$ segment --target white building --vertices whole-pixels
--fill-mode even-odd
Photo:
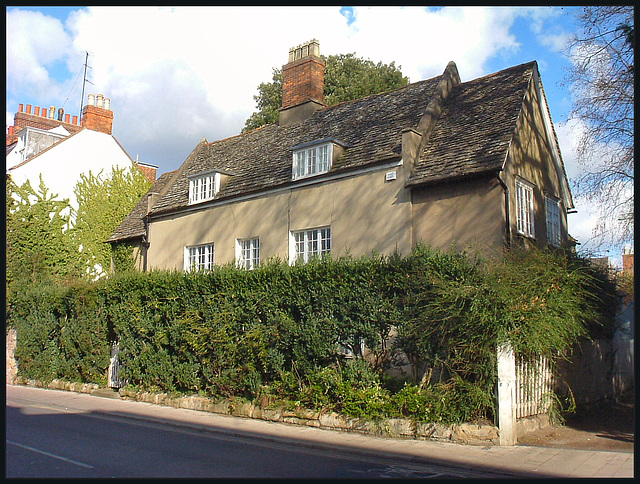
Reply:
[[[155,181],[157,167],[149,164],[136,163],[112,134],[113,116],[109,99],[98,96],[89,95],[88,105],[83,108],[81,123],[77,124],[76,117],[69,123],[69,115],[63,120],[64,113],[59,109],[58,118],[54,119],[55,108],[43,109],[40,116],[40,109],[36,107],[32,115],[30,104],[24,113],[22,104],[14,119],[14,125],[7,130],[6,174],[19,186],[28,180],[33,188],[37,190],[41,176],[50,193],[56,195],[58,199],[68,198],[72,207],[77,208],[74,189],[83,174],[93,173],[95,176],[102,172],[103,176],[108,176],[114,169],[131,168],[136,164],[152,183]]]

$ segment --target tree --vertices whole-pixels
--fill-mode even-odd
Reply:
[[[573,36],[567,45],[567,52],[572,62],[567,78],[572,87],[575,98],[571,117],[579,121],[584,130],[578,141],[577,154],[581,172],[575,181],[576,195],[593,203],[598,209],[599,220],[594,234],[596,246],[601,246],[605,243],[622,244],[633,240],[634,232],[634,65],[634,6],[589,6],[581,9],[578,17],[579,33]]]
[[[56,195],[50,193],[41,176],[37,192],[28,181],[18,187],[9,177],[6,181],[6,282],[7,294],[20,288],[24,284],[31,284],[47,282],[57,283],[68,278],[78,277],[81,272],[80,266],[69,220],[70,205],[68,199],[58,200]]]
[[[111,247],[106,241],[138,202],[149,189],[150,183],[138,169],[113,169],[112,174],[108,177],[103,177],[102,172],[95,175],[90,172],[82,175],[74,190],[78,203],[78,207],[74,214],[74,233],[76,242],[80,249],[80,256],[88,276],[92,279],[103,275],[109,270],[111,262]]]
[[[329,106],[370,95],[398,88],[408,84],[409,79],[401,74],[400,68],[396,68],[394,61],[389,64],[377,63],[357,57],[352,53],[322,57],[325,61],[325,76],[324,101]],[[248,118],[242,131],[246,132],[264,125],[278,122],[280,109],[282,105],[282,69],[273,68],[272,83],[261,83],[258,87],[259,94],[254,96],[258,110]]]

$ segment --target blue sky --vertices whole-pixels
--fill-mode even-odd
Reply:
[[[7,7],[6,123],[11,126],[18,104],[63,107],[68,114],[77,115],[89,92],[110,98],[114,116],[113,134],[134,159],[157,165],[160,173],[177,169],[202,138],[212,141],[238,134],[253,111],[258,84],[271,81],[272,69],[286,64],[289,48],[316,37],[323,55],[352,53],[375,62],[395,63],[412,82],[440,75],[449,61],[455,61],[463,82],[526,62],[537,60],[570,179],[578,173],[573,154],[576,132],[567,120],[571,109],[570,89],[562,85],[569,62],[560,48],[574,30],[573,7],[105,7]],[[570,233],[586,242],[595,221],[588,206],[577,204],[579,213],[570,219]],[[83,68],[86,52],[90,53],[85,98],[81,100]]]

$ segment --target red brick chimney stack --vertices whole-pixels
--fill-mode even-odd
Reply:
[[[88,100],[88,104],[83,108],[81,124],[88,129],[112,135],[113,116],[113,113],[110,109],[110,98],[104,98],[103,94],[94,95],[89,93]]]
[[[622,256],[623,264],[623,272],[627,272],[632,273],[634,272],[634,253],[632,248],[628,246],[624,248]]]
[[[61,125],[65,127],[71,134],[75,133],[81,129],[77,116],[73,116],[72,121],[69,114],[64,115],[64,120],[55,118],[55,106],[49,108],[34,106],[32,114],[32,105],[19,104],[19,108],[14,117],[14,125],[7,128],[6,139],[7,146],[17,140],[17,133],[22,129],[26,127],[48,130]],[[64,112],[61,107],[57,113]]]
[[[325,61],[320,57],[318,41],[314,39],[306,43],[290,49],[288,63],[283,66],[283,99],[280,114],[280,125],[289,124],[301,121],[311,116],[315,110],[325,107],[324,100],[324,75]]]

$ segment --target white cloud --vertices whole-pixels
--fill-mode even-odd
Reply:
[[[486,74],[485,65],[490,57],[503,49],[518,49],[518,42],[509,31],[516,14],[515,10],[484,7],[448,7],[432,10],[422,7],[354,7],[354,19],[348,40],[348,52],[355,51],[359,56],[386,63],[394,61],[413,82],[439,75],[450,60],[456,63],[464,81]],[[345,53],[343,48],[331,53]]]
[[[211,141],[237,134],[255,108],[254,96],[260,83],[271,81],[273,69],[287,63],[288,49],[313,38],[319,39],[321,53],[325,55],[353,53],[376,62],[395,63],[413,82],[439,75],[450,61],[456,62],[462,79],[467,80],[487,74],[488,62],[500,54],[517,52],[521,45],[511,29],[519,15],[534,19],[549,13],[529,8],[471,7],[448,7],[433,9],[422,7],[354,7],[350,25],[338,7],[90,7],[71,13],[64,26],[57,20],[37,13],[20,11],[7,13],[8,45],[15,44],[7,61],[7,103],[22,103],[27,94],[18,87],[29,79],[38,81],[48,97],[37,101],[61,106],[70,91],[85,58],[85,50],[90,53],[88,78],[93,85],[87,85],[85,93],[101,93],[110,98],[114,116],[114,134],[132,156],[140,155],[141,161],[158,164],[161,172],[177,168],[202,137]],[[69,71],[66,81],[52,91],[43,88],[54,83],[46,68],[56,62],[66,62]],[[77,93],[65,108],[68,112],[81,102],[78,85]]]
[[[39,98],[51,91],[52,85],[57,89],[56,82],[51,78],[50,71],[56,61],[61,61],[68,55],[71,42],[60,21],[37,12],[18,10],[7,11],[6,20],[6,78],[7,84],[12,86],[22,95]]]

